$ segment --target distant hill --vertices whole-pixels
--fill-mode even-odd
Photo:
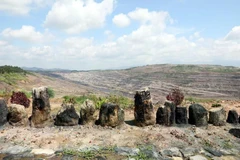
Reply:
[[[23,69],[19,67],[15,66],[12,66],[6,65],[4,66],[0,66],[0,72],[1,74],[8,73],[26,73],[28,72]]]
[[[56,68],[50,69],[46,69],[35,67],[21,67],[23,70],[37,72],[41,72],[56,71],[71,71],[71,70]]]
[[[161,64],[159,65],[150,65],[139,67],[135,67],[127,69],[121,70],[106,70],[82,72],[83,71],[75,72],[51,72],[51,74],[60,76],[66,80],[74,82],[79,84],[84,85],[104,93],[120,93],[132,97],[135,91],[143,87],[149,87],[153,96],[157,101],[158,97],[166,96],[169,91],[173,88],[177,87],[181,87],[184,91],[187,96],[199,97],[206,98],[219,98],[217,97],[226,98],[240,98],[240,67],[212,65],[179,65]]]
[[[0,76],[0,90],[5,87],[14,86],[11,88],[17,88],[30,90],[34,87],[42,86],[42,85],[51,87],[56,91],[56,95],[76,95],[88,93],[108,94],[112,93],[117,94],[121,94],[133,98],[136,90],[138,90],[143,87],[149,87],[154,101],[157,101],[167,95],[174,87],[180,87],[184,92],[187,97],[212,98],[240,99],[240,68],[238,67],[213,65],[180,65],[158,64],[156,65],[150,65],[138,67],[133,67],[128,69],[112,70],[74,71],[70,70],[52,69],[47,70],[36,68],[32,68],[33,71],[25,73],[26,71],[21,69],[18,73],[5,73]],[[26,68],[23,69],[31,70]]]

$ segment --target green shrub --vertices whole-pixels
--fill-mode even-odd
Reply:
[[[68,95],[63,97],[64,100],[62,101],[65,103],[71,103],[79,105],[83,104],[84,101],[88,99],[93,101],[96,107],[96,109],[100,109],[102,105],[102,104],[107,103],[111,103],[118,104],[120,107],[125,108],[132,107],[133,105],[133,100],[130,99],[126,97],[122,96],[115,95],[103,96],[99,96],[92,94],[88,95],[78,96],[68,96]]]
[[[211,107],[221,107],[221,104],[217,103],[215,103],[211,105],[213,106]]]
[[[55,97],[55,93],[53,89],[52,88],[48,88],[48,90],[47,90],[50,98],[54,98]]]

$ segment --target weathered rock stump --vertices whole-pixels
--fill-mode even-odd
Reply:
[[[9,124],[10,124],[14,126],[26,126],[28,123],[28,116],[24,106],[22,105],[15,104],[11,104],[8,108],[9,112],[8,115],[8,119],[7,117]]]
[[[202,106],[198,104],[192,104],[189,108],[189,124],[195,125],[199,127],[202,126],[207,126],[208,124],[208,116],[207,118],[208,113],[206,109]]]
[[[55,119],[55,123],[54,124],[58,126],[71,126],[78,125],[79,120],[79,116],[76,111],[73,105],[74,104],[63,104],[61,109],[60,110],[57,114]]]
[[[229,110],[227,120],[228,123],[237,124],[239,120],[238,118],[238,114],[236,110]]]
[[[4,125],[7,121],[8,109],[5,101],[1,99],[0,100],[0,126]]]
[[[30,117],[31,125],[31,126],[38,127],[44,127],[47,123],[50,118],[50,111],[51,111],[49,99],[48,89],[45,87],[42,87],[38,88],[33,88],[32,95],[33,99],[32,106],[32,116]]]
[[[176,113],[175,117],[176,116],[175,120],[176,118],[176,124],[187,124],[188,123],[187,112],[187,108],[185,107],[176,107],[175,115]]]
[[[217,126],[221,126],[225,125],[226,117],[226,111],[222,108],[224,107],[220,107],[218,108],[214,108],[209,111],[209,123],[214,125]]]
[[[156,123],[159,124],[163,125],[170,126],[175,124],[175,113],[176,105],[173,103],[169,101],[166,101],[164,105],[164,106],[158,108],[158,110],[156,116]]]
[[[150,92],[147,88],[146,90],[137,91],[134,98],[135,98],[135,106],[134,111],[135,121],[137,126],[144,126],[156,124],[155,123],[154,108],[152,102]]]
[[[108,103],[106,103],[101,106],[99,114],[99,118],[98,123],[102,126],[108,126],[115,127],[121,125],[124,121],[124,112],[119,106],[119,105]]]
[[[95,106],[94,102],[90,100],[86,100],[81,107],[80,112],[80,124],[84,125],[87,124],[94,124],[96,120],[96,118],[94,114],[95,112]]]

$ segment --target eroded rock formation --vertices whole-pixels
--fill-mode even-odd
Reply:
[[[79,120],[79,116],[76,112],[75,108],[74,108],[73,104],[63,104],[62,107],[56,116],[55,121],[55,123],[54,124],[58,126],[71,126],[78,125]]]
[[[135,106],[134,111],[135,121],[137,126],[144,126],[151,125],[155,124],[155,120],[154,109],[151,98],[150,92],[147,88],[146,90],[137,91],[134,98],[135,98]]]
[[[50,111],[51,111],[49,99],[48,89],[45,87],[42,87],[38,88],[33,88],[32,95],[33,99],[32,106],[32,116],[30,117],[31,125],[31,126],[38,127],[44,127],[49,119],[50,119]]]
[[[86,100],[83,104],[82,106],[81,104],[80,115],[80,124],[84,124],[82,125],[89,124],[94,124],[96,120],[96,118],[94,114],[95,112],[95,106],[94,102],[90,100]]]
[[[222,108],[224,107],[220,107],[218,108],[214,108],[209,111],[209,123],[214,125],[216,126],[220,126],[225,125],[226,117],[226,111]]]
[[[227,120],[228,124],[229,123],[237,124],[238,122],[238,114],[236,110],[229,110]]]
[[[175,113],[176,105],[173,103],[169,101],[166,101],[164,105],[164,106],[158,108],[158,110],[156,116],[156,123],[159,124],[163,125],[170,126],[174,124],[175,124]]]
[[[189,124],[190,124],[198,126],[207,126],[208,124],[208,116],[207,118],[208,112],[202,105],[198,104],[192,104],[189,108]]]
[[[0,126],[4,125],[7,121],[8,109],[5,101],[1,99],[0,100]]]
[[[8,109],[9,111],[8,116],[8,120],[9,124],[13,125],[14,126],[26,126],[28,123],[28,116],[24,106],[22,105],[14,104],[10,104],[12,105],[9,105]]]
[[[124,115],[125,115],[123,110],[119,107],[119,105],[108,103],[106,103],[101,106],[99,114],[99,118],[98,123],[102,126],[108,126],[115,127],[121,125],[124,121]]]

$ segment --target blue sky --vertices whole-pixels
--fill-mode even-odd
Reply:
[[[14,0],[0,0],[0,21],[2,22],[0,28],[0,65],[14,65],[30,67],[76,69],[80,70],[122,68],[152,64],[170,63],[173,64],[214,64],[236,66],[240,66],[240,1],[236,0],[221,1],[213,0],[210,1],[204,0],[133,0],[129,1],[123,0],[21,0],[21,2]]]

